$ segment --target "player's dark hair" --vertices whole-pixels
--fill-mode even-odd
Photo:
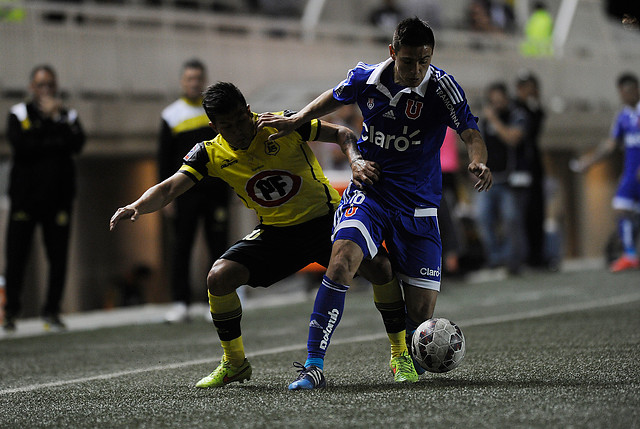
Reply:
[[[633,84],[638,87],[639,83],[637,76],[632,73],[628,72],[619,76],[617,82],[617,86],[619,87],[623,86],[627,84]]]
[[[197,69],[203,72],[206,72],[206,67],[202,61],[196,58],[193,58],[188,60],[183,63],[181,72],[183,73],[186,69]]]
[[[203,100],[202,105],[209,119],[215,123],[214,118],[219,115],[230,113],[240,108],[245,108],[247,105],[245,98],[239,89],[233,84],[229,82],[218,82],[207,87],[203,94]]]
[[[57,74],[52,66],[51,66],[47,64],[39,64],[41,65],[37,65],[31,70],[30,77],[31,82],[39,71],[45,71],[52,75],[56,80],[57,78]]]
[[[409,46],[413,47],[424,46],[430,46],[432,49],[435,48],[435,37],[433,31],[427,22],[417,17],[403,19],[397,26],[394,33],[392,43],[392,47],[395,52],[398,52],[402,46]]]

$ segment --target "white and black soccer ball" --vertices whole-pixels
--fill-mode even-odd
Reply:
[[[417,328],[413,334],[411,344],[411,351],[414,358],[424,369],[430,372],[439,373],[447,372],[456,368],[461,362],[465,355],[465,338],[460,328],[454,323],[444,318],[432,318],[424,322]]]

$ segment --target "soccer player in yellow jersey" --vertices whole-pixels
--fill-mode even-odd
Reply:
[[[348,128],[316,120],[304,123],[291,134],[274,140],[267,138],[277,130],[267,127],[258,129],[259,116],[251,111],[239,89],[230,83],[220,82],[207,88],[204,94],[203,106],[211,122],[210,126],[220,134],[212,140],[198,143],[185,157],[182,167],[169,178],[150,188],[136,201],[117,210],[109,222],[112,230],[122,218],[134,221],[141,215],[159,210],[206,176],[218,177],[227,182],[248,207],[255,210],[260,222],[254,230],[235,244],[214,263],[207,277],[210,310],[224,353],[220,365],[195,385],[200,388],[217,387],[250,379],[252,371],[250,363],[245,357],[240,325],[242,309],[236,290],[239,286],[266,287],[296,272],[313,261],[326,266],[331,254],[331,234],[333,213],[340,199],[339,194],[330,185],[307,142],[315,140],[337,143],[350,161],[354,183],[371,184],[378,180],[379,170],[375,163],[363,160],[356,146],[356,137]],[[371,282],[382,285],[392,281],[393,277],[389,260],[384,255],[364,262],[359,272]],[[328,290],[321,299],[331,301],[333,296],[344,294],[344,290]],[[338,308],[333,317],[341,317],[342,308]]]

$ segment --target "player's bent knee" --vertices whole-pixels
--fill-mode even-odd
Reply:
[[[207,287],[210,294],[219,296],[226,295],[234,291],[240,286],[247,283],[249,279],[249,270],[243,265],[233,261],[222,259],[218,259],[209,271],[207,277]]]

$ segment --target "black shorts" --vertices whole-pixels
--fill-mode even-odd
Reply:
[[[333,220],[333,214],[329,214],[295,226],[279,227],[260,224],[249,234],[229,248],[220,258],[240,263],[248,268],[250,272],[248,285],[252,287],[267,287],[295,273],[309,264],[315,262],[326,267],[330,259],[332,242],[331,235]]]

